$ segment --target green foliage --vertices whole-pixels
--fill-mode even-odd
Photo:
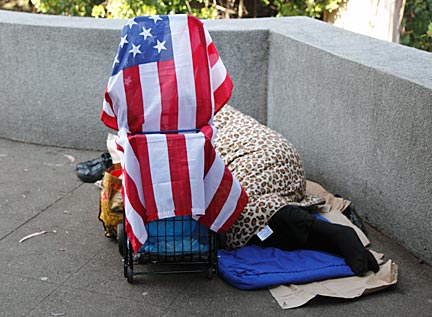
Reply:
[[[432,1],[428,0],[406,0],[404,15],[402,25],[401,44],[407,45],[431,52],[432,52]]]
[[[141,15],[184,13],[189,13],[199,17],[209,19],[218,17],[218,12],[216,8],[207,1],[203,0],[186,1],[184,0],[166,0],[162,1],[148,0],[80,0],[31,0],[32,4],[37,12],[49,14],[79,16],[91,16],[99,18],[128,18]]]
[[[228,16],[235,17],[239,15],[239,11],[240,4],[239,0],[223,0],[219,1],[209,0],[165,0],[161,1],[149,0],[92,0],[88,1],[82,0],[30,0],[38,12],[42,13],[68,15],[89,16],[105,18],[129,18],[133,16],[155,14],[189,13],[200,18],[212,19],[220,17],[227,17],[226,10],[230,10]],[[264,13],[272,12],[273,15],[282,16],[304,15],[316,18],[322,18],[324,11],[331,12],[338,9],[341,3],[348,0],[261,0],[260,7]],[[253,12],[252,6],[256,6],[255,1],[243,0],[243,8],[242,16],[248,16],[243,12]],[[264,16],[259,11],[257,16]]]
[[[323,16],[326,11],[331,13],[339,8],[341,4],[348,0],[287,0],[274,0],[273,3],[276,7],[278,12],[277,16],[300,16],[298,15],[309,16],[315,18],[323,18]]]
[[[90,16],[95,5],[100,5],[104,0],[89,0],[91,1],[83,0],[31,0],[32,4],[36,8],[37,12],[49,14],[62,15],[85,16]]]
[[[350,0],[164,0],[160,1],[156,0],[30,0],[0,0],[0,8],[14,10],[34,11],[42,13],[61,15],[90,16],[102,18],[128,18],[139,15],[182,13],[188,13],[204,19],[212,19],[224,17],[291,16],[303,15],[325,20],[326,14],[338,9],[341,5]],[[407,45],[432,52],[432,0],[406,0],[404,15],[402,23],[401,44]]]
[[[110,0],[93,8],[91,15],[95,17],[120,18],[129,18],[134,16],[159,14],[189,13],[202,18],[217,18],[217,10],[212,7],[207,8],[203,5],[204,1],[202,0],[193,1],[175,0],[162,1],[144,0]]]
[[[28,0],[0,0],[0,9],[17,11],[30,12],[31,10],[31,5]]]

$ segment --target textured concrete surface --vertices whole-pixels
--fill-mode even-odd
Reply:
[[[350,55],[368,54],[370,58],[367,65],[348,58],[341,58],[346,44],[339,45],[328,40],[326,50],[322,49],[328,25],[318,23],[316,31],[323,37],[315,38],[304,30],[301,37],[292,38],[283,34],[272,33],[269,67],[269,73],[279,72],[284,74],[284,80],[269,76],[268,125],[285,135],[298,149],[304,161],[307,177],[324,184],[331,190],[357,202],[363,216],[372,224],[432,264],[432,236],[430,198],[432,191],[432,84],[422,79],[423,71],[432,67],[432,56],[416,50],[374,40],[367,54],[359,43],[357,36],[353,36]],[[390,69],[383,71],[383,56],[388,56],[390,65],[395,57],[394,51],[400,51],[401,58],[407,63],[412,65],[411,74],[419,74],[418,83],[401,77]],[[423,59],[424,69],[415,63]],[[374,49],[377,43],[381,44],[379,51]],[[369,66],[381,63],[381,68]],[[345,38],[343,44],[351,39]]]
[[[101,153],[87,151],[41,146],[10,141],[0,138],[0,163],[3,167],[0,182],[0,216],[2,223],[0,230],[0,298],[1,316],[205,316],[342,316],[351,315],[428,316],[432,310],[432,267],[421,263],[408,252],[372,228],[368,227],[373,249],[382,252],[399,265],[399,282],[388,289],[352,300],[320,297],[297,309],[282,310],[274,300],[268,290],[242,291],[232,287],[216,276],[210,282],[203,273],[187,274],[136,276],[136,284],[130,285],[123,276],[123,267],[117,244],[104,236],[102,224],[97,218],[99,189],[93,184],[81,183],[75,175],[74,166],[66,155],[74,156],[78,162],[97,157]],[[18,244],[23,236],[43,230],[49,232]],[[15,218],[10,214],[20,215]]]
[[[304,161],[308,177],[324,184],[331,190],[357,202],[363,216],[377,228],[428,262],[432,264],[432,235],[430,202],[432,177],[431,165],[432,154],[432,55],[415,49],[362,36],[308,18],[293,17],[289,18],[205,21],[214,39],[222,58],[233,78],[235,88],[231,104],[285,135],[298,149]],[[0,11],[0,77],[2,81],[0,88],[1,137],[41,144],[86,149],[105,149],[106,129],[99,120],[102,94],[109,75],[123,21],[37,15]],[[11,219],[18,221],[21,216],[12,214]]]
[[[0,88],[0,112],[5,119],[0,127],[0,136],[15,140],[50,145],[89,149],[104,149],[107,130],[100,121],[99,117],[105,86],[111,73],[111,66],[117,51],[121,31],[125,20],[113,20],[109,21],[100,19],[34,15],[0,10],[0,77],[2,81]],[[231,103],[264,123],[266,119],[267,82],[268,30],[241,31],[237,32],[215,31],[209,29],[222,59],[231,75],[234,82],[234,89]]]

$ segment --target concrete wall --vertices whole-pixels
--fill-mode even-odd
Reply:
[[[298,149],[305,163],[307,178],[320,182],[330,190],[352,200],[361,215],[371,224],[428,262],[432,263],[431,239],[432,235],[430,197],[432,193],[431,149],[432,135],[432,54],[354,34],[311,19],[295,18],[216,21],[205,21],[223,60],[232,76],[235,86],[231,104],[285,135]],[[0,137],[42,144],[104,150],[106,130],[98,119],[103,90],[108,78],[123,21],[114,21],[46,16],[0,11]]]
[[[300,19],[292,22],[302,31],[293,31],[288,27],[271,33],[269,64],[269,74],[279,74],[269,77],[268,106],[268,125],[284,134],[298,149],[305,163],[306,177],[323,184],[330,190],[351,200],[368,222],[431,263],[432,257],[432,214],[430,200],[432,190],[432,55],[414,49],[353,34],[322,23],[314,23],[312,28],[308,20]]]
[[[116,54],[122,27],[126,21],[39,15],[12,12],[0,10],[0,113],[3,120],[0,126],[0,137],[41,144],[48,144],[66,147],[93,149],[105,149],[107,129],[100,121],[99,117],[105,86],[111,73],[111,67]],[[221,57],[230,73],[235,85],[230,104],[257,118],[262,122],[266,123],[267,77],[269,40],[269,30],[264,28],[251,30],[241,29],[222,29],[215,31],[208,27]]]

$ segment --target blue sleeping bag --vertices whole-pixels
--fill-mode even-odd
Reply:
[[[218,250],[218,271],[220,276],[231,285],[243,290],[265,288],[271,286],[286,284],[299,284],[312,282],[332,278],[351,276],[355,275],[352,271],[346,264],[344,259],[338,256],[325,252],[310,250],[306,250],[284,251],[280,249],[255,245],[247,245],[243,247],[229,251],[225,250]],[[320,215],[314,214],[314,216],[324,221],[330,222]]]

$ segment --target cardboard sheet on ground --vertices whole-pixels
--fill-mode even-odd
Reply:
[[[332,279],[299,285],[291,284],[278,286],[270,289],[271,294],[279,304],[281,308],[285,309],[298,307],[306,303],[318,295],[325,296],[343,298],[354,298],[362,295],[380,290],[396,283],[397,281],[397,265],[389,259],[383,266],[382,264],[379,272],[375,273],[369,272],[366,276],[360,277],[356,276]]]
[[[388,260],[385,264],[382,264],[383,254],[371,251],[377,259],[381,269],[377,273],[369,272],[363,277],[357,276],[338,278],[298,285],[294,284],[277,286],[269,289],[271,293],[282,309],[294,308],[301,306],[318,295],[331,297],[346,298],[354,298],[366,294],[378,291],[397,283],[398,267],[392,260]],[[363,232],[351,223],[342,213],[351,203],[347,200],[336,197],[327,191],[320,185],[307,180],[306,190],[307,194],[319,196],[326,201],[325,205],[320,207],[319,214],[328,219],[332,222],[350,226],[354,228],[365,246],[370,244],[370,242]]]

